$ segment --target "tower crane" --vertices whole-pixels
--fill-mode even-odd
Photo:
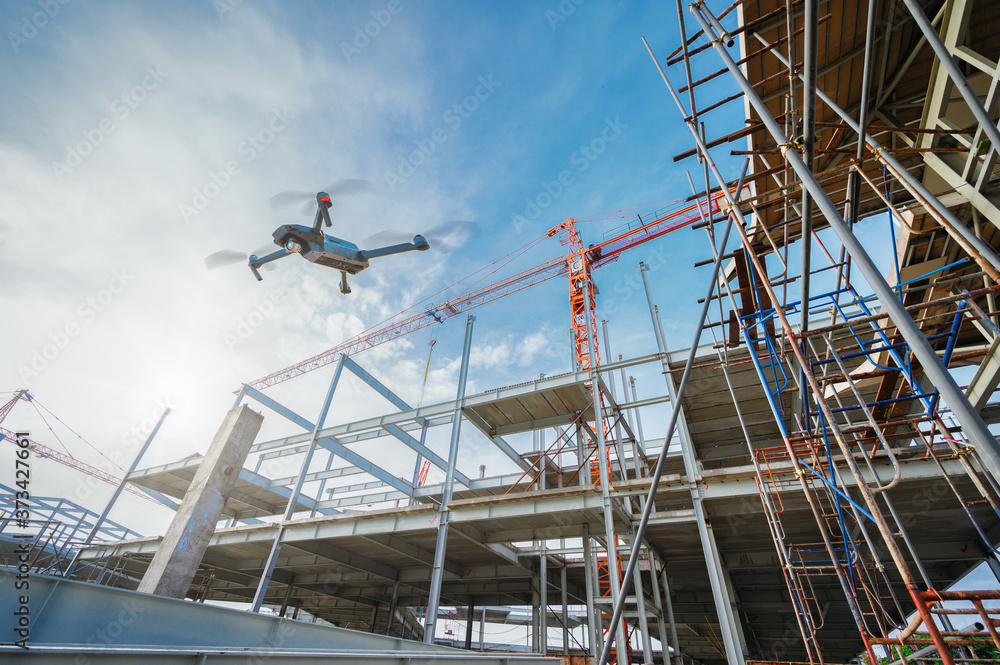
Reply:
[[[569,275],[572,324],[577,366],[582,369],[590,368],[587,328],[592,329],[597,359],[596,320],[592,271],[615,261],[626,251],[693,223],[699,219],[698,203],[677,206],[642,215],[636,215],[637,219],[611,232],[611,237],[598,244],[584,246],[577,230],[575,218],[570,218],[548,230],[546,237],[559,236],[561,243],[569,248],[566,254],[469,292],[444,301],[423,311],[397,321],[391,321],[360,334],[328,350],[247,384],[254,389],[261,390],[335,362],[342,355],[351,355],[403,336],[415,331],[561,275]],[[706,214],[710,217],[719,212],[724,201],[722,192],[710,197]],[[589,292],[591,320],[587,321],[584,297]]]

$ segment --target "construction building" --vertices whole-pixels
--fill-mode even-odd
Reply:
[[[244,385],[208,455],[130,472],[127,482],[177,509],[178,518],[163,538],[108,532],[81,548],[39,537],[33,559],[39,572],[102,584],[63,583],[66,604],[122,587],[175,597],[249,603],[253,622],[263,607],[290,619],[315,618],[342,628],[293,645],[264,644],[276,658],[314,658],[332,638],[348,661],[392,650],[401,659],[497,659],[501,645],[485,643],[482,623],[522,622],[534,656],[504,654],[513,662],[545,656],[612,662],[702,663],[895,661],[996,662],[999,586],[951,592],[950,586],[983,561],[999,573],[996,548],[1000,534],[1000,447],[989,426],[1000,421],[993,395],[1000,381],[1000,209],[997,205],[1000,4],[983,0],[744,1],[715,16],[703,2],[677,7],[683,43],[671,54],[651,54],[650,89],[661,85],[665,122],[686,124],[693,149],[676,157],[692,173],[690,199],[669,209],[642,215],[598,244],[585,246],[570,219],[551,230],[566,246],[566,255],[369,333],[288,369]],[[414,408],[366,369],[360,351],[547,280],[568,277],[575,362],[571,372],[473,395],[464,394],[475,319],[468,315],[458,392],[454,400]],[[642,272],[650,317],[633,323],[657,340],[658,354],[632,358],[616,356],[596,314],[592,272],[634,246],[690,225],[706,235],[704,283],[689,296],[702,304],[697,337],[669,348],[655,300],[666,286]],[[233,653],[252,630],[227,613],[233,632],[216,640],[194,627],[183,648],[145,632],[126,644],[164,658]],[[345,371],[393,406],[382,416],[331,426],[324,421]],[[522,472],[488,478],[456,466],[460,433],[471,428],[507,456]],[[310,371],[325,371],[331,379],[320,413],[298,413],[267,394],[268,387]],[[392,440],[415,459],[414,478],[400,478],[379,466],[375,442]],[[81,652],[81,626],[50,634],[37,660]],[[867,247],[851,229],[876,215],[891,229],[894,248]],[[261,441],[248,407],[296,426],[296,435]],[[643,364],[661,368],[665,382],[656,394],[637,395],[629,371]],[[430,646],[445,619],[465,623],[464,653]],[[668,431],[643,432],[641,412],[673,405]],[[260,471],[263,461],[294,455],[299,473],[274,479]],[[745,128],[719,137],[711,127],[743,104]],[[433,427],[450,432],[447,456],[425,444]],[[715,165],[723,157],[746,164],[738,180],[724,178]],[[445,472],[445,483],[426,486],[418,473],[425,461]],[[736,93],[717,100],[700,93],[723,76]],[[506,438],[535,431],[533,450],[516,449]],[[888,274],[872,259],[890,253]],[[213,608],[203,607],[200,622],[213,622]],[[155,599],[171,617],[181,610]]]

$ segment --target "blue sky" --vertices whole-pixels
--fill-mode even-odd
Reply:
[[[6,97],[0,116],[0,306],[7,313],[0,370],[2,391],[26,387],[97,449],[129,460],[135,449],[129,434],[168,403],[174,410],[143,466],[205,450],[240,384],[319,353],[526,245],[569,216],[584,217],[684,198],[689,192],[683,169],[672,157],[692,143],[639,37],[645,36],[661,58],[678,43],[675,9],[671,3],[618,2],[282,3],[227,0],[171,3],[36,1],[3,3],[0,81]],[[257,283],[243,265],[206,272],[203,257],[224,247],[249,252],[268,242],[278,224],[309,220],[269,209],[268,197],[285,189],[315,190],[343,177],[369,179],[375,193],[337,200],[332,232],[356,242],[384,229],[417,232],[450,220],[473,220],[478,231],[450,254],[437,250],[381,259],[351,281],[355,292],[345,298],[337,290],[339,274],[291,257]],[[636,356],[656,350],[635,266],[647,261],[672,348],[687,348],[709,273],[691,265],[709,254],[703,231],[683,230],[634,250],[596,274],[615,355]],[[569,370],[567,283],[560,278],[472,312],[477,316],[470,393]],[[414,404],[453,397],[465,316],[357,356],[359,362]],[[330,373],[319,371],[273,391],[312,418]],[[338,394],[331,422],[389,409],[349,380]],[[490,474],[504,472],[503,459],[466,431],[462,465],[471,476],[482,457]],[[560,256],[563,248],[553,238],[540,243],[496,277]],[[743,126],[738,103],[713,117],[715,135]],[[584,242],[597,242],[622,219],[581,224]],[[641,396],[662,392],[662,379],[652,370],[636,374]],[[73,454],[96,465],[96,452],[64,432],[61,436]],[[703,105],[731,93],[725,76],[704,87]],[[40,460],[39,487],[57,489],[63,475]],[[25,408],[4,425],[44,429]],[[421,386],[430,339],[437,338],[428,384]],[[734,177],[740,165],[719,151],[724,174]],[[666,416],[649,412],[648,437],[663,436],[653,424]],[[284,431],[276,416],[268,416],[265,433]],[[684,75],[676,66],[669,73],[677,86]]]

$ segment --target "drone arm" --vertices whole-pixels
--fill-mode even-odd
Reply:
[[[289,255],[291,253],[284,248],[278,250],[261,258],[254,255],[250,256],[248,264],[252,272],[259,282],[263,280],[258,270],[259,267],[265,264],[279,259]]]
[[[426,239],[421,236],[415,236],[412,242],[398,244],[370,250],[364,250],[359,253],[366,259],[374,258],[416,250],[421,251],[429,249],[430,246]]]

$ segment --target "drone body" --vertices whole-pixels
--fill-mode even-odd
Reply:
[[[278,250],[263,257],[250,256],[248,266],[259,281],[263,279],[257,268],[263,265],[296,253],[312,263],[341,271],[341,292],[346,294],[351,292],[346,276],[359,273],[368,267],[370,259],[414,250],[422,251],[429,249],[430,245],[424,237],[419,235],[414,236],[411,242],[397,244],[370,250],[361,250],[353,243],[325,234],[320,230],[322,225],[333,226],[328,210],[332,205],[330,197],[326,192],[319,192],[316,197],[317,210],[313,226],[286,224],[278,227],[272,235]]]

